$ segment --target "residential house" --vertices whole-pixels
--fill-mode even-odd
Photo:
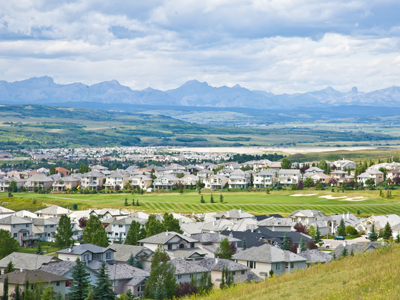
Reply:
[[[107,265],[107,269],[113,288],[114,292],[118,294],[124,294],[130,289],[134,295],[142,298],[145,286],[145,283],[150,274],[149,272],[129,265],[130,264],[116,264],[114,265]]]
[[[235,223],[234,221],[225,219],[218,219],[220,220],[215,220],[211,222],[204,223],[201,228],[201,232],[203,233],[212,232],[220,232],[226,230],[232,230],[233,227]]]
[[[95,215],[102,221],[103,225],[108,225],[111,223],[109,222],[105,222],[105,220],[112,221],[111,219],[116,218],[124,217],[128,217],[129,213],[125,212],[124,212],[120,209],[111,209],[103,208],[105,209],[95,210],[91,210],[90,215]]]
[[[106,177],[106,181],[104,185],[106,190],[107,189],[112,189],[110,190],[120,189],[122,190],[129,181],[130,174],[124,170],[118,170],[111,172],[111,174]]]
[[[352,252],[354,254],[359,254],[372,251],[374,250],[378,247],[382,245],[381,243],[371,242],[365,243],[367,244],[353,243],[347,246],[347,241],[344,241],[343,244],[338,245],[331,253],[332,257],[334,257],[339,258],[345,247],[349,256]]]
[[[25,181],[24,179],[20,179],[19,177],[13,177],[11,178],[4,178],[0,179],[0,192],[4,192],[8,191],[9,185],[10,187],[11,182],[16,182],[17,189],[21,189],[24,185]]]
[[[200,178],[194,175],[190,174],[187,175],[180,179],[181,184],[185,186],[185,187],[196,186],[200,179]]]
[[[192,277],[196,277],[197,278],[197,282],[198,284],[201,277],[204,273],[209,273],[209,270],[197,264],[194,264],[190,261],[185,260],[185,259],[176,258],[171,260],[168,263],[173,265],[175,268],[175,275],[177,283],[191,282]]]
[[[103,185],[103,180],[105,177],[105,175],[97,171],[91,171],[82,175],[81,182],[81,187],[84,189],[88,188],[90,190],[97,190],[97,189],[102,187]]]
[[[308,250],[301,252],[297,253],[301,256],[307,259],[306,263],[307,267],[310,267],[317,264],[322,264],[330,262],[333,258],[332,255],[329,254],[323,251],[319,251],[318,249],[314,249],[312,250],[308,249]]]
[[[265,278],[269,276],[269,272],[272,270],[275,275],[279,275],[299,269],[305,269],[307,259],[301,256],[268,244],[264,244],[264,245],[247,249],[233,255],[232,259],[236,262],[248,267],[259,276]]]
[[[65,288],[65,292],[67,295],[70,291],[70,287],[72,283],[73,279],[72,275],[73,269],[76,265],[76,261],[58,261],[56,262],[51,262],[47,264],[42,265],[39,270],[67,278]],[[92,286],[96,286],[97,278],[97,272],[85,265],[85,271],[87,275],[87,279]]]
[[[231,235],[224,235],[217,233],[200,233],[202,234],[197,234],[191,235],[191,239],[192,238],[198,241],[198,247],[203,250],[206,254],[206,257],[213,258],[215,257],[215,253],[217,249],[220,245],[221,241],[226,238],[230,244],[234,244],[236,248],[239,241],[240,243],[240,239],[235,238]]]
[[[355,169],[356,167],[356,166],[355,162],[347,160],[343,158],[342,160],[339,160],[332,162],[332,166],[333,164],[338,170],[351,169]]]
[[[294,224],[299,222],[305,225],[309,224],[316,221],[321,221],[325,220],[327,216],[323,212],[316,210],[311,210],[307,209],[309,210],[297,210],[291,213],[289,217],[290,218],[292,219],[292,223]]]
[[[3,229],[11,232],[11,234],[18,242],[21,246],[24,242],[24,238],[26,238],[32,234],[32,226],[33,222],[30,220],[25,218],[21,218],[14,216],[7,216],[9,217],[1,218],[0,221],[0,229]]]
[[[229,178],[234,171],[234,170],[227,168],[223,168],[225,169],[222,169],[218,171],[217,171],[216,175],[223,176]]]
[[[8,265],[11,261],[15,269],[35,270],[39,268],[40,266],[48,264],[52,262],[58,262],[61,260],[54,256],[45,255],[41,255],[26,253],[17,252],[13,252],[0,260],[0,275],[3,274]]]
[[[57,230],[58,222],[55,222],[50,219],[42,218],[34,218],[33,220],[32,218],[33,224],[32,231],[32,235],[28,236],[23,240],[27,242],[29,239],[32,243],[34,241],[39,241],[54,242],[54,234],[55,234]]]
[[[241,209],[233,209],[231,210],[222,212],[215,215],[214,217],[216,220],[223,219],[232,220],[236,221],[244,219],[255,219],[255,216],[246,212],[245,212]]]
[[[93,269],[96,270],[100,268],[102,261],[104,261],[109,264],[115,264],[114,255],[115,250],[108,248],[101,247],[91,244],[82,244],[78,246],[69,247],[69,248],[57,251],[58,258],[65,261],[76,261],[78,258],[88,266]]]
[[[254,177],[254,181],[253,183],[255,188],[263,188],[270,187],[274,186],[277,181],[276,175],[277,171],[273,169],[267,169],[255,174]]]
[[[273,231],[283,231],[287,232],[291,231],[294,224],[291,218],[278,218],[272,217],[267,219],[266,219],[259,222],[257,224],[258,227],[264,227]]]
[[[117,219],[112,220],[106,228],[105,231],[107,232],[107,236],[109,240],[119,241],[121,242],[125,241],[127,233],[128,233],[132,221],[136,221],[140,223],[142,227],[143,226],[144,226],[147,220],[143,219],[126,217],[125,218]]]
[[[22,292],[25,288],[25,283],[28,279],[31,285],[41,282],[44,287],[52,286],[55,294],[60,293],[63,299],[64,299],[66,295],[65,291],[67,278],[50,273],[39,270],[22,270],[20,271],[14,271],[10,273],[7,273],[7,276],[2,276],[0,279],[0,296],[4,296],[4,282],[7,277],[8,279],[8,294],[9,296],[14,293],[14,292],[18,284],[20,289]]]
[[[323,170],[319,168],[314,166],[315,167],[311,167],[306,170],[306,173],[316,174],[317,173],[324,173],[324,170]]]
[[[378,231],[384,228],[387,223],[389,223],[389,224],[392,228],[400,224],[400,218],[398,215],[394,214],[389,214],[391,215],[383,215],[377,216],[373,215],[370,217],[363,220],[354,226],[359,231],[363,230],[367,233],[369,233],[373,223],[375,226],[375,230]],[[395,233],[393,233],[394,238],[395,237]],[[1,218],[0,221],[1,223]]]
[[[301,175],[300,170],[294,169],[295,170],[289,169],[280,169],[278,173],[278,179],[280,184],[284,186],[289,187],[294,184],[298,185],[297,184],[299,181],[301,177],[300,178]]]
[[[65,168],[61,167],[56,167],[55,169],[57,173],[61,175],[62,177],[67,176],[69,176],[71,172],[71,171]]]
[[[197,176],[202,179],[204,180],[205,179],[209,177],[214,175],[214,172],[211,171],[207,169],[203,169],[203,170],[197,172]]]
[[[31,192],[35,191],[35,187],[42,190],[46,190],[51,188],[53,183],[53,179],[43,174],[37,174],[30,177],[25,181],[24,186],[26,188]]]
[[[128,181],[129,183],[132,188],[136,188],[138,187],[143,190],[146,190],[151,187],[153,180],[151,177],[144,175],[135,175],[130,177],[129,176]]]
[[[132,254],[136,259],[141,261],[144,270],[145,269],[149,269],[151,264],[151,258],[154,252],[151,250],[143,246],[138,246],[121,244],[113,243],[114,244],[110,244],[109,248],[113,249],[117,252],[114,253],[114,260],[119,264],[121,264],[126,263],[129,259]]]
[[[180,234],[175,232],[168,232],[168,231],[140,240],[139,241],[140,245],[145,247],[155,252],[158,246],[162,246],[167,252],[171,258],[183,258],[192,260],[201,259],[206,255],[198,246],[198,241],[194,239]]]
[[[357,229],[357,224],[361,223],[360,222],[358,218],[354,215],[347,212],[347,214],[343,213],[344,214],[334,215],[328,216],[325,220],[325,222],[327,222],[330,229],[329,234],[336,234],[338,226],[340,225],[341,220],[343,220],[345,225],[345,227],[350,226],[351,226]],[[325,234],[323,233],[321,232],[321,234]]]
[[[37,216],[38,217],[45,218],[49,218],[60,217],[63,215],[68,215],[72,212],[70,210],[56,205],[52,205],[44,209],[36,211],[35,213]]]
[[[162,175],[153,180],[153,185],[155,189],[167,189],[172,190],[173,186],[179,182],[179,178],[176,177],[172,175]]]
[[[259,281],[252,276],[252,275],[249,267],[243,265],[230,260],[225,259],[213,258],[206,258],[200,261],[193,262],[194,265],[200,266],[209,271],[211,271],[211,279],[213,283],[215,288],[219,288],[222,281],[222,272],[224,268],[228,270],[233,277],[234,284],[238,284],[251,281]]]
[[[304,177],[308,177],[311,178],[314,182],[316,184],[320,183],[324,185],[328,185],[330,182],[331,178],[330,176],[323,173],[317,173],[311,174],[309,172],[306,176],[306,173]],[[309,174],[311,175],[308,175]]]
[[[367,180],[372,178],[374,181],[374,185],[376,186],[383,181],[383,174],[381,171],[377,170],[370,170],[357,176],[357,180],[359,184],[366,185],[367,185],[366,182]]]
[[[209,177],[204,180],[205,186],[205,188],[213,190],[222,190],[228,183],[229,179],[223,176],[218,175],[214,175]]]
[[[77,174],[73,174],[69,176],[62,177],[57,180],[56,179],[52,185],[53,189],[53,191],[61,191],[72,190],[78,187],[81,183],[82,174],[78,173]]]
[[[101,173],[105,171],[108,171],[108,168],[100,165],[95,165],[90,167],[91,171],[92,171],[96,172]]]
[[[249,186],[250,182],[250,176],[246,173],[243,171],[239,169],[237,169],[231,173],[229,178],[228,185],[229,183],[229,188],[246,188]]]

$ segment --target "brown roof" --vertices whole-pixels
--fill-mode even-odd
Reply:
[[[61,281],[65,281],[69,279],[68,278],[43,271],[39,270],[26,270],[22,271],[17,271],[11,272],[1,276],[0,282],[4,282],[5,278],[8,277],[9,283],[16,284],[25,284],[26,281],[28,278],[30,283],[34,283],[38,281],[47,282]]]
[[[59,172],[66,172],[70,173],[70,170],[67,169],[62,167],[58,167],[54,169]]]

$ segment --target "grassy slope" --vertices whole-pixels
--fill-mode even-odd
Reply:
[[[136,209],[141,211],[156,212],[161,213],[166,211],[187,213],[213,211],[222,211],[234,208],[241,208],[245,211],[256,214],[273,213],[280,213],[287,214],[299,209],[317,209],[329,214],[348,212],[356,214],[357,210],[364,214],[383,214],[396,213],[400,215],[400,190],[392,191],[394,199],[379,198],[379,191],[348,191],[338,193],[329,191],[302,190],[304,191],[273,191],[268,195],[263,192],[223,192],[224,203],[219,202],[220,192],[213,194],[214,200],[218,203],[210,204],[210,192],[202,192],[206,204],[200,203],[200,195],[194,192],[186,192],[182,195],[178,193],[154,193],[141,195],[133,194],[96,194],[92,195],[74,194],[48,194],[18,193],[14,194],[16,200],[6,199],[7,193],[0,194],[0,198],[8,202],[3,204],[12,209],[26,209],[32,206],[32,199],[39,200],[33,208],[47,204],[55,204],[65,206],[71,206],[76,203],[79,209],[96,208],[109,208]],[[318,197],[323,195],[332,195],[336,197],[367,197],[369,200],[356,202],[324,199]],[[141,207],[125,206],[124,201],[126,197],[131,204],[132,198],[139,199]],[[318,194],[314,196],[291,197],[293,194]]]
[[[400,291],[400,245],[395,245],[381,248],[369,253],[356,255],[353,257],[349,257],[324,265],[320,265],[304,270],[285,275],[257,284],[250,284],[240,285],[228,290],[222,291],[217,291],[206,297],[198,297],[199,300],[254,300],[295,299],[299,300],[304,299],[357,299],[361,300],[372,299],[399,299]]]

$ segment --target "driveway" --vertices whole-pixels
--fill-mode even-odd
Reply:
[[[334,249],[339,245],[343,245],[343,242],[345,241],[340,240],[326,239],[321,240],[326,244],[327,244],[331,245],[330,249]],[[364,237],[360,237],[352,240],[346,240],[348,245],[355,243],[363,243],[361,244],[367,243],[370,241]]]

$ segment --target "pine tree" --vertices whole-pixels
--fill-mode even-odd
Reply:
[[[223,203],[223,195],[221,193],[220,198],[220,203]]]
[[[228,238],[224,238],[220,243],[219,247],[217,248],[215,252],[215,256],[224,259],[231,259],[232,257],[232,250],[229,243]]]
[[[132,252],[127,262],[126,263],[134,267],[136,267],[142,269],[143,269],[143,267],[141,261],[136,259],[133,255]]]
[[[202,194],[201,197],[200,203],[201,201],[201,203],[205,203],[203,196]]]
[[[210,203],[215,203],[213,197],[213,196],[211,193],[210,199]]]
[[[162,224],[159,220],[157,220],[155,215],[150,215],[145,225],[146,237],[149,237],[163,232],[164,230],[164,228]]]
[[[132,199],[132,206],[135,206],[135,199]]]
[[[285,233],[283,238],[283,242],[281,248],[284,250],[289,250],[291,246],[291,242],[290,238],[289,238],[287,233]]]
[[[400,236],[398,232],[398,236],[397,234],[395,241],[396,243],[400,243]]]
[[[246,238],[243,238],[242,245],[242,249],[245,250],[247,249]]]
[[[353,248],[350,253],[350,256],[354,256],[354,253]]]
[[[88,278],[89,274],[86,272],[86,268],[79,258],[77,258],[76,263],[72,270],[72,282],[70,287],[70,291],[68,294],[68,300],[84,300],[87,296],[89,292],[89,286],[90,286]]]
[[[125,206],[128,206],[128,200],[129,199],[125,198],[125,204],[124,202]]]
[[[126,245],[138,245],[138,243],[140,232],[141,224],[135,220],[132,220],[131,224],[126,237],[125,242]]]
[[[344,236],[346,235],[345,230],[345,226],[344,219],[342,218],[339,225],[337,229],[337,232],[338,236]]]
[[[390,239],[390,236],[391,238],[393,233],[390,225],[388,222],[387,222],[384,229],[383,238],[386,240]]]
[[[376,241],[378,238],[377,234],[375,230],[375,227],[374,222],[371,227],[371,230],[369,234],[369,240],[372,242]]]
[[[95,290],[94,291],[95,299],[98,300],[115,300],[117,294],[113,291],[112,286],[111,280],[108,273],[106,263],[105,261],[102,261],[102,264],[96,276],[97,277]]]
[[[38,241],[37,244],[38,247],[36,251],[36,254],[41,255],[42,253],[41,243]],[[57,234],[56,232],[55,236]]]
[[[54,235],[56,241],[56,245],[60,247],[67,247],[71,245],[72,243],[72,238],[74,233],[73,230],[73,226],[71,222],[71,219],[66,215],[62,215],[60,219],[59,223],[57,227],[57,231]]]
[[[134,294],[133,294],[131,289],[128,289],[125,295],[126,295],[126,300],[134,300],[135,297]]]
[[[7,275],[4,281],[3,288],[3,295],[2,300],[8,300],[9,298],[8,292],[9,290],[9,280]]]
[[[95,244],[95,239],[94,237],[96,232],[100,230],[104,230],[102,223],[98,217],[94,215],[91,215],[89,219],[88,221],[87,219],[86,227],[84,228],[83,235],[83,239],[84,243],[88,243]]]
[[[348,251],[346,247],[344,247],[341,253],[341,257],[346,257],[348,253]]]
[[[307,246],[303,236],[302,235],[299,246],[300,247],[300,251],[303,252],[307,250]]]
[[[321,236],[319,228],[319,225],[318,227],[317,225],[315,234],[314,239],[314,241],[317,243],[321,242]]]
[[[23,293],[23,300],[29,300],[33,299],[33,295],[31,290],[30,289],[30,283],[28,278],[25,282],[25,287]]]
[[[136,206],[140,206],[139,201],[137,198],[136,205]]]
[[[14,266],[11,260],[10,261],[7,265],[4,271],[4,273],[9,273],[13,271],[14,270]]]

